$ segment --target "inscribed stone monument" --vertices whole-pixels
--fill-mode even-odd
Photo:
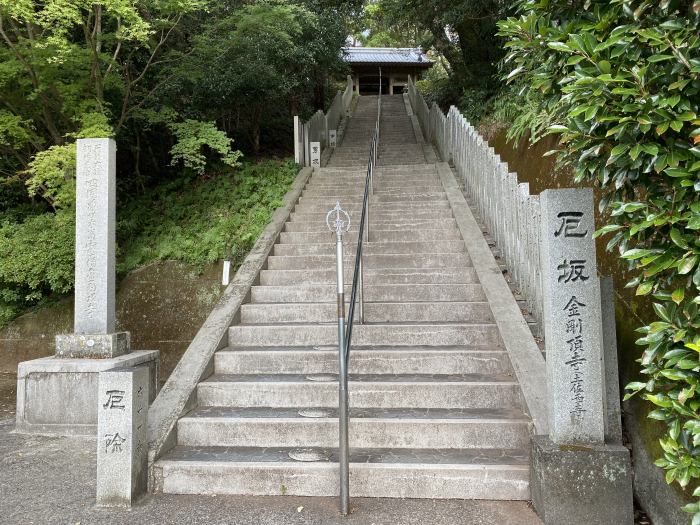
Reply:
[[[125,332],[115,333],[115,280],[116,170],[116,145],[112,138],[82,139],[77,141],[76,210],[75,285],[74,333],[56,336],[56,355],[60,357],[85,357],[94,358],[115,357],[129,352],[129,334]]]
[[[547,374],[549,383],[550,437],[554,443],[604,443],[604,424],[602,362],[601,306],[594,241],[592,236],[595,230],[593,206],[593,194],[591,189],[561,189],[544,191],[541,195],[542,274],[544,293],[544,309]]]

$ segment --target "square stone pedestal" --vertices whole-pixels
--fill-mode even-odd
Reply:
[[[85,359],[49,357],[19,363],[18,370],[16,428],[18,432],[48,435],[67,436],[84,436],[95,437],[97,429],[97,409],[99,372],[112,369],[148,366],[150,376],[149,403],[153,401],[157,392],[159,364],[159,352],[155,350],[133,352],[109,359]]]
[[[89,334],[63,334],[57,335],[55,339],[56,345],[56,357],[63,358],[77,358],[96,359],[113,358],[130,353],[130,332],[117,332],[115,333],[87,335]]]
[[[536,510],[546,525],[633,525],[633,514],[632,474],[629,450],[619,445],[559,445],[552,442],[548,436],[535,436],[532,441],[531,480],[532,499]]]

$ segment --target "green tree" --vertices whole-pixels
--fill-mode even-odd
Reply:
[[[290,106],[297,104],[304,94],[314,93],[320,82],[322,86],[329,72],[341,70],[340,47],[344,38],[341,24],[328,29],[319,16],[303,5],[280,2],[260,2],[236,10],[221,18],[196,40],[193,52],[176,70],[178,93],[217,121],[234,122],[246,131],[254,153],[259,154],[261,141],[261,128],[264,118],[282,109],[286,118],[291,118]]]
[[[77,137],[121,135],[130,120],[149,104],[168,78],[163,72],[162,64],[179,58],[187,48],[186,43],[177,33],[184,19],[207,8],[204,0],[155,2],[151,0],[106,0],[99,2],[56,0],[41,2],[33,0],[0,0],[0,60],[2,72],[0,83],[0,101],[4,107],[0,112],[0,148],[12,153],[12,158],[3,162],[0,171],[8,173],[18,170],[27,170],[31,192],[42,194],[49,173],[40,173],[49,156],[64,157],[72,151],[70,144]],[[33,163],[32,158],[41,152],[44,158]]]
[[[496,81],[496,63],[503,55],[496,34],[496,23],[502,16],[510,3],[503,0],[462,0],[454,2],[444,2],[433,0],[381,0],[381,4],[389,22],[409,21],[425,32],[424,46],[433,48],[446,59],[455,79],[460,85],[469,87],[491,85]]]

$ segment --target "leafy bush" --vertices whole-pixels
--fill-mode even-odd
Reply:
[[[459,101],[457,106],[465,117],[471,122],[475,124],[480,122],[486,113],[492,95],[488,90],[477,88],[465,89]]]
[[[31,217],[18,224],[6,222],[0,225],[0,327],[30,305],[35,304],[51,294],[63,294],[72,290],[74,281],[74,211],[62,211],[55,213],[47,213]]]
[[[233,151],[231,147],[232,141],[223,131],[219,130],[213,122],[204,122],[190,119],[186,119],[183,123],[171,123],[170,127],[177,139],[177,143],[171,148],[173,166],[181,161],[185,167],[195,170],[199,174],[204,173],[207,163],[207,157],[203,151],[205,147],[219,154],[223,163],[231,167],[239,166],[238,160],[241,155],[240,151]]]
[[[29,164],[27,185],[27,189],[30,196],[41,196],[55,209],[69,208],[74,206],[76,195],[75,181],[76,159],[76,143],[52,146],[45,150],[38,152]]]
[[[444,109],[454,104],[457,104],[464,91],[460,83],[454,81],[442,63],[438,61],[433,67],[428,70],[423,79],[418,81],[416,85],[429,106],[436,103]]]
[[[655,407],[648,417],[664,422],[668,431],[660,443],[665,455],[655,463],[666,470],[667,483],[678,482],[682,488],[700,477],[700,317],[700,236],[700,116],[700,0],[596,0],[587,2],[520,0],[521,16],[500,22],[500,35],[508,38],[508,63],[514,68],[508,78],[540,93],[539,115],[546,115],[537,126],[561,135],[560,161],[573,167],[577,179],[593,181],[608,191],[599,206],[609,211],[609,223],[596,234],[613,234],[607,249],[616,248],[635,276],[628,286],[636,287],[636,295],[653,297],[657,320],[639,329],[643,336],[636,342],[646,348],[639,362],[648,380],[627,385],[628,397],[638,392]],[[700,506],[694,502],[683,509],[693,514],[693,524],[700,524]],[[693,494],[700,496],[700,487]]]

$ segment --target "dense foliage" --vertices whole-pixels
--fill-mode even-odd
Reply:
[[[340,60],[340,50],[345,38],[341,19],[329,20],[327,14],[313,12],[309,7],[287,3],[274,4],[256,3],[231,12],[223,12],[195,39],[191,54],[173,70],[175,76],[169,90],[168,100],[187,111],[194,111],[220,122],[224,130],[250,146],[253,153],[258,153],[261,146],[261,127],[271,128],[275,119],[283,119],[287,134],[277,137],[290,143],[289,133],[292,114],[310,115],[312,106],[305,107],[310,95],[318,94],[315,109],[323,108],[325,102],[324,91],[329,74],[342,74],[346,68]]]
[[[520,16],[499,22],[500,35],[507,38],[509,80],[520,87],[530,109],[513,128],[519,134],[530,128],[535,137],[547,132],[561,134],[560,162],[572,167],[577,179],[593,182],[607,191],[600,204],[608,223],[597,234],[611,234],[607,249],[616,248],[635,276],[629,284],[639,296],[652,296],[656,320],[638,330],[644,335],[636,342],[645,348],[640,361],[646,381],[627,384],[628,396],[639,393],[655,407],[648,417],[664,422],[668,431],[660,443],[664,453],[656,464],[666,470],[667,483],[678,482],[683,488],[700,476],[700,235],[700,0],[521,0]],[[700,524],[700,506],[693,502],[684,509],[694,515],[692,524]],[[700,487],[693,494],[700,496]]]
[[[266,161],[256,164],[244,164],[238,171],[224,165],[203,176],[180,177],[150,190],[120,207],[117,216],[118,270],[120,274],[157,260],[178,260],[198,265],[228,257],[232,260],[235,268],[247,253],[291,186],[298,169],[292,162]],[[60,210],[56,213],[35,215],[20,223],[0,223],[0,327],[29,305],[39,303],[57,293],[67,293],[72,290],[74,279],[74,210]]]

